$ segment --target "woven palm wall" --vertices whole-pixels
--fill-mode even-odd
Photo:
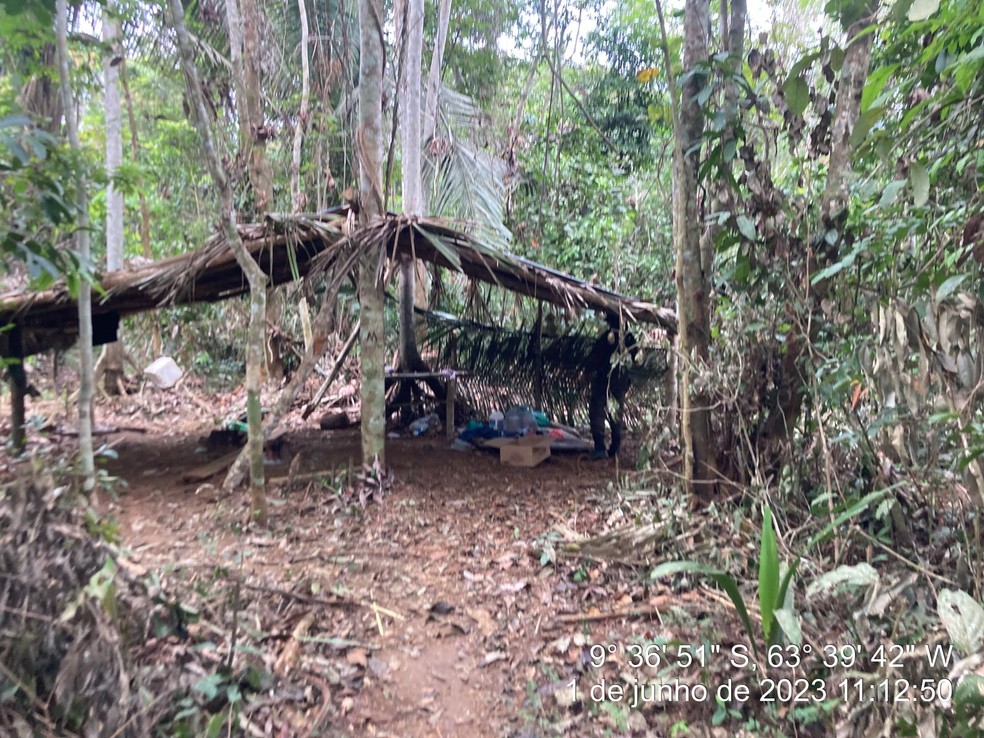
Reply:
[[[537,336],[532,332],[491,326],[441,313],[424,313],[428,330],[420,348],[430,366],[441,369],[450,368],[466,372],[470,375],[459,383],[459,395],[479,418],[486,418],[493,409],[505,410],[512,405],[523,405],[546,412],[552,420],[575,426],[587,424],[591,371],[587,360],[597,336],[583,333],[540,336],[538,359]],[[625,420],[629,428],[638,427],[650,411],[663,405],[663,381],[666,371],[666,352],[664,347],[651,347],[641,341],[640,360],[631,372],[633,381],[626,403]],[[543,367],[538,393],[538,367]]]

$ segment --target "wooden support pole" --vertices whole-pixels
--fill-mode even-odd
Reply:
[[[534,338],[534,375],[533,379],[534,387],[534,400],[536,404],[536,409],[540,410],[544,410],[543,391],[543,375],[544,371],[542,351],[543,315],[543,301],[537,301],[537,317],[533,332]]]
[[[26,418],[25,399],[27,388],[26,373],[25,373],[22,329],[15,325],[9,334],[8,341],[9,354],[12,361],[8,369],[11,393],[11,443],[15,453],[20,453],[25,449],[26,438],[24,426]]]
[[[455,407],[456,401],[457,379],[453,374],[447,378],[446,405],[446,433],[448,438],[453,440],[456,436],[455,419]]]

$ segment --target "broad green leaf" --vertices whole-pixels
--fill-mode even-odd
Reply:
[[[945,280],[936,290],[936,300],[941,301],[945,299],[955,292],[962,282],[969,276],[965,273],[963,274],[955,275]]]
[[[744,237],[750,241],[755,241],[757,236],[756,228],[753,220],[746,215],[742,214],[737,216],[736,221],[739,231]]]
[[[869,109],[881,93],[890,76],[895,72],[897,65],[892,64],[877,69],[871,73],[866,81],[862,92],[861,105],[861,111],[863,112]]]
[[[906,184],[906,180],[895,180],[887,185],[884,189],[878,205],[881,207],[886,207],[893,204]]]
[[[911,7],[913,0],[897,0],[891,7],[889,16],[892,22],[898,24],[904,23],[907,19],[909,8]]]
[[[771,509],[767,507],[764,511],[760,546],[758,591],[763,633],[766,644],[770,643],[774,637],[773,620],[774,612],[781,604],[778,599],[779,585],[779,563],[777,542],[773,526]]]
[[[207,738],[218,738],[221,736],[224,723],[224,712],[219,712],[211,717],[208,723],[205,734]]]
[[[954,73],[954,79],[961,93],[966,94],[970,89],[977,77],[979,70],[978,65],[968,65],[958,65]]]
[[[827,596],[840,589],[868,588],[875,585],[879,580],[878,572],[869,563],[861,563],[856,565],[843,565],[825,573],[815,580],[806,590],[807,598],[813,598],[819,596]]]
[[[192,686],[192,690],[201,693],[207,701],[213,700],[218,694],[220,688],[224,681],[224,677],[220,674],[216,673],[211,673],[204,677]]]
[[[706,104],[714,90],[714,86],[710,84],[705,84],[697,94],[696,96],[696,100],[699,106],[703,108]]]
[[[806,54],[794,63],[790,69],[789,76],[792,77],[799,77],[804,70],[822,56],[820,51],[815,51]]]
[[[984,676],[972,672],[963,676],[954,689],[953,697],[954,715],[961,724],[966,725],[973,720],[978,721],[984,709]],[[975,732],[966,735],[976,735],[978,731]]]
[[[750,260],[747,254],[740,253],[736,255],[735,263],[735,267],[731,278],[738,284],[743,284],[747,283],[751,270]]]
[[[801,558],[797,557],[792,564],[785,571],[779,586],[777,600],[781,605],[774,614],[776,621],[789,642],[799,645],[802,643],[802,633],[800,625],[800,620],[796,613],[794,593],[790,585]],[[778,632],[774,635],[778,637]]]
[[[967,593],[960,590],[943,589],[939,592],[937,609],[941,621],[955,647],[965,656],[977,653],[984,645],[984,607]]]
[[[776,622],[788,641],[793,644],[798,645],[802,644],[802,634],[799,619],[793,609],[781,608],[774,613]]]
[[[920,162],[914,162],[910,167],[910,180],[913,191],[913,202],[916,207],[921,207],[928,203],[930,183],[929,175],[925,167]]]
[[[737,143],[734,139],[730,139],[725,142],[723,149],[723,158],[726,163],[730,162],[734,159],[736,154]]]
[[[811,283],[816,284],[833,276],[846,268],[853,266],[856,258],[856,253],[852,252],[837,262],[819,271],[812,276]]]
[[[805,548],[809,549],[828,540],[836,531],[838,527],[847,521],[867,510],[871,505],[876,504],[893,492],[897,488],[903,483],[897,483],[888,487],[873,491],[848,507],[808,541]]]
[[[927,19],[937,12],[941,4],[941,0],[914,0],[909,9],[908,18],[911,22],[919,22]]]
[[[851,144],[856,147],[862,143],[868,135],[874,125],[881,117],[885,110],[884,106],[875,106],[861,113],[851,133]]]
[[[740,590],[734,578],[722,571],[697,562],[689,561],[675,561],[661,564],[650,572],[650,579],[657,579],[682,573],[690,573],[709,577],[713,580],[722,588],[732,601],[747,632],[753,651],[758,655],[758,649],[751,621]]]
[[[972,50],[962,55],[956,63],[958,65],[969,65],[981,61],[984,57],[984,44],[981,44]]]
[[[810,91],[807,82],[800,76],[789,77],[783,85],[783,92],[785,96],[788,107],[793,114],[799,116],[803,114],[810,102]]]
[[[21,128],[32,124],[30,117],[22,114],[11,114],[0,119],[0,129],[11,127]]]

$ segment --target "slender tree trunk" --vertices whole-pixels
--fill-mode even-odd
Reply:
[[[290,382],[279,395],[269,412],[263,432],[265,439],[269,439],[280,430],[280,423],[289,410],[317,363],[323,355],[332,327],[337,294],[337,285],[333,285],[327,292],[318,313],[311,322],[311,340]],[[223,484],[227,488],[238,487],[244,481],[250,456],[244,451],[238,455],[229,470]]]
[[[126,61],[124,56],[120,65],[120,81],[123,89],[130,131],[130,139],[131,159],[135,164],[139,161],[139,152],[137,123],[133,107],[126,69]],[[140,235],[143,257],[149,260],[153,258],[150,236],[150,212],[145,193],[142,187],[138,193],[141,217],[140,226]],[[163,349],[160,325],[155,313],[149,313],[148,318],[152,323],[152,346],[155,358],[161,356]]]
[[[384,379],[385,357],[383,259],[382,249],[364,248],[359,267],[361,379],[361,426],[363,465],[370,468],[376,461],[385,470],[385,392]],[[384,54],[382,0],[359,0],[360,25],[359,110],[360,120],[356,137],[360,168],[360,195],[363,225],[383,215],[382,166],[382,88]]]
[[[95,474],[92,426],[93,374],[91,284],[84,278],[80,283],[78,299],[80,370],[80,385],[78,397],[79,423],[79,447],[83,489],[87,495],[95,495]],[[80,153],[77,122],[70,77],[70,64],[67,39],[67,0],[56,0],[56,40],[62,105],[69,142],[73,152]],[[80,168],[76,183],[76,203],[78,227],[75,233],[75,244],[80,257],[85,264],[90,260],[90,249],[87,180]]]
[[[248,140],[244,153],[248,156],[247,163],[253,191],[255,214],[260,221],[273,206],[273,176],[266,150],[266,142],[269,132],[265,119],[260,62],[263,51],[260,29],[262,19],[256,0],[239,0],[241,14],[243,51],[239,75],[247,116],[245,128],[241,124],[241,138]],[[282,291],[271,287],[267,293],[262,335],[264,351],[262,367],[268,376],[278,381],[284,377],[283,351],[281,335],[279,330],[283,309]],[[267,333],[266,326],[274,327],[273,333]]]
[[[878,14],[879,0],[869,0],[867,13],[848,28],[846,36],[849,40],[845,53],[837,93],[837,103],[831,133],[831,151],[828,166],[828,175],[822,202],[822,216],[831,221],[848,206],[851,174],[851,158],[853,151],[851,137],[860,114],[861,95],[868,76],[874,34],[866,31]]]
[[[734,143],[738,118],[738,91],[734,77],[740,70],[742,65],[747,11],[746,0],[731,0],[729,22],[727,1],[721,0],[720,36],[721,50],[728,54],[727,69],[723,78],[723,101],[724,113],[727,123],[720,145],[723,150],[729,142]],[[714,264],[717,235],[721,230],[719,215],[725,211],[733,214],[735,197],[727,178],[717,177],[706,186],[708,193],[704,227],[701,237],[701,261],[704,272],[704,288],[709,296],[713,290]],[[734,160],[724,161],[722,156],[721,167],[731,171]],[[709,304],[709,312],[713,307]]]
[[[420,217],[423,213],[423,203],[421,183],[421,76],[423,24],[424,18],[423,0],[405,0],[407,4],[407,27],[404,34],[406,40],[401,108],[403,112],[401,123],[402,175],[402,189],[403,211],[405,215]],[[417,300],[417,263],[409,256],[402,256],[400,260],[400,294],[399,349],[401,370],[410,371],[424,368],[417,345],[414,321],[414,305]]]
[[[421,77],[423,23],[424,19],[423,0],[405,0],[408,5],[406,36],[406,47],[404,51],[404,83],[401,91],[403,112],[401,124],[402,170],[402,194],[404,215],[419,216],[423,214],[423,206],[421,194]]]
[[[250,488],[253,518],[264,527],[268,520],[263,461],[263,440],[260,395],[264,347],[263,342],[267,277],[245,249],[238,232],[232,189],[214,145],[196,68],[190,39],[186,28],[181,0],[168,0],[178,44],[193,118],[200,137],[211,176],[220,197],[221,217],[225,237],[250,285],[250,316],[247,341],[246,374],[248,441],[250,464]]]
[[[703,85],[709,83],[701,69],[708,61],[709,0],[686,0],[684,26],[683,84],[675,124],[673,170],[673,237],[676,254],[676,278],[678,310],[681,432],[684,448],[684,474],[688,488],[704,500],[713,497],[717,486],[716,453],[711,428],[710,400],[694,378],[708,363],[710,342],[710,321],[708,275],[711,265],[705,263],[701,246],[700,213],[698,205],[698,168],[700,144],[703,132],[703,114],[696,97]]]
[[[104,109],[106,142],[105,159],[106,174],[109,181],[107,186],[106,239],[106,268],[110,272],[122,269],[124,262],[124,195],[114,184],[112,180],[122,162],[122,128],[119,86],[119,67],[121,60],[117,46],[119,35],[119,24],[115,16],[115,4],[109,3],[104,11],[103,20],[103,39],[106,51],[104,62]],[[123,343],[121,333],[116,341],[105,347],[104,388],[110,395],[123,392]]]
[[[297,124],[294,134],[291,167],[291,192],[293,212],[298,213],[304,211],[307,205],[307,198],[301,187],[300,176],[300,169],[303,137],[309,116],[310,86],[309,55],[308,51],[309,41],[309,33],[307,13],[305,0],[297,0],[301,31],[301,40],[300,44],[302,75],[302,85],[300,107]]]
[[[261,84],[260,65],[262,46],[259,27],[261,19],[255,0],[239,0],[240,20],[242,24],[242,55],[240,61],[240,69],[237,73],[241,85],[240,90],[243,97],[246,119],[240,121],[241,143],[245,140],[246,146],[242,153],[246,155],[257,215],[261,217],[271,210],[273,197],[273,183],[272,172],[266,153],[266,140],[269,134],[265,121]],[[231,4],[235,0],[226,0]]]
[[[236,92],[235,98],[239,129],[239,144],[240,154],[243,158],[243,165],[248,160],[250,144],[249,127],[250,114],[247,106],[243,78],[243,23],[238,0],[226,0],[224,4],[226,12],[227,30],[230,51],[229,55],[232,71],[233,81]]]
[[[435,39],[428,81],[424,121],[422,135],[422,141],[428,141],[435,135],[436,127],[439,94],[443,64],[443,60],[449,25],[451,6],[451,0],[440,0],[438,15],[438,26]]]
[[[255,0],[237,0],[226,0],[230,47],[230,56],[237,95],[237,109],[239,120],[240,157],[245,160],[253,193],[254,211],[258,221],[262,219],[273,205],[273,176],[266,152],[266,139],[270,135],[265,120],[260,69],[263,44],[260,37],[261,16]],[[266,325],[279,326],[282,312],[281,292],[273,288],[267,293],[263,336],[264,346],[264,367],[272,378],[282,379],[284,371],[279,331],[273,331],[267,344]]]
[[[14,324],[7,335],[7,342],[8,356],[13,360],[7,368],[11,398],[11,422],[10,445],[15,454],[23,453],[26,445],[25,415],[25,400],[27,393],[27,380],[24,365],[24,353],[22,328]]]

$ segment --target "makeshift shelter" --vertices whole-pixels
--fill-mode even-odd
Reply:
[[[656,324],[672,335],[677,330],[674,311],[622,295],[517,256],[493,248],[439,220],[390,215],[356,231],[354,209],[347,205],[314,215],[270,215],[264,223],[238,226],[245,246],[276,285],[322,271],[349,273],[355,265],[358,249],[374,248],[390,259],[407,254],[501,288],[573,311],[589,309],[620,317],[624,321]],[[94,342],[98,344],[116,341],[119,320],[124,316],[169,306],[221,300],[248,293],[248,284],[222,234],[216,234],[201,250],[153,263],[141,268],[104,274],[93,293]],[[77,304],[63,284],[41,292],[21,291],[0,294],[0,357],[19,359],[50,348],[65,348],[78,339]],[[22,372],[10,372],[15,417],[23,418],[24,390]]]

